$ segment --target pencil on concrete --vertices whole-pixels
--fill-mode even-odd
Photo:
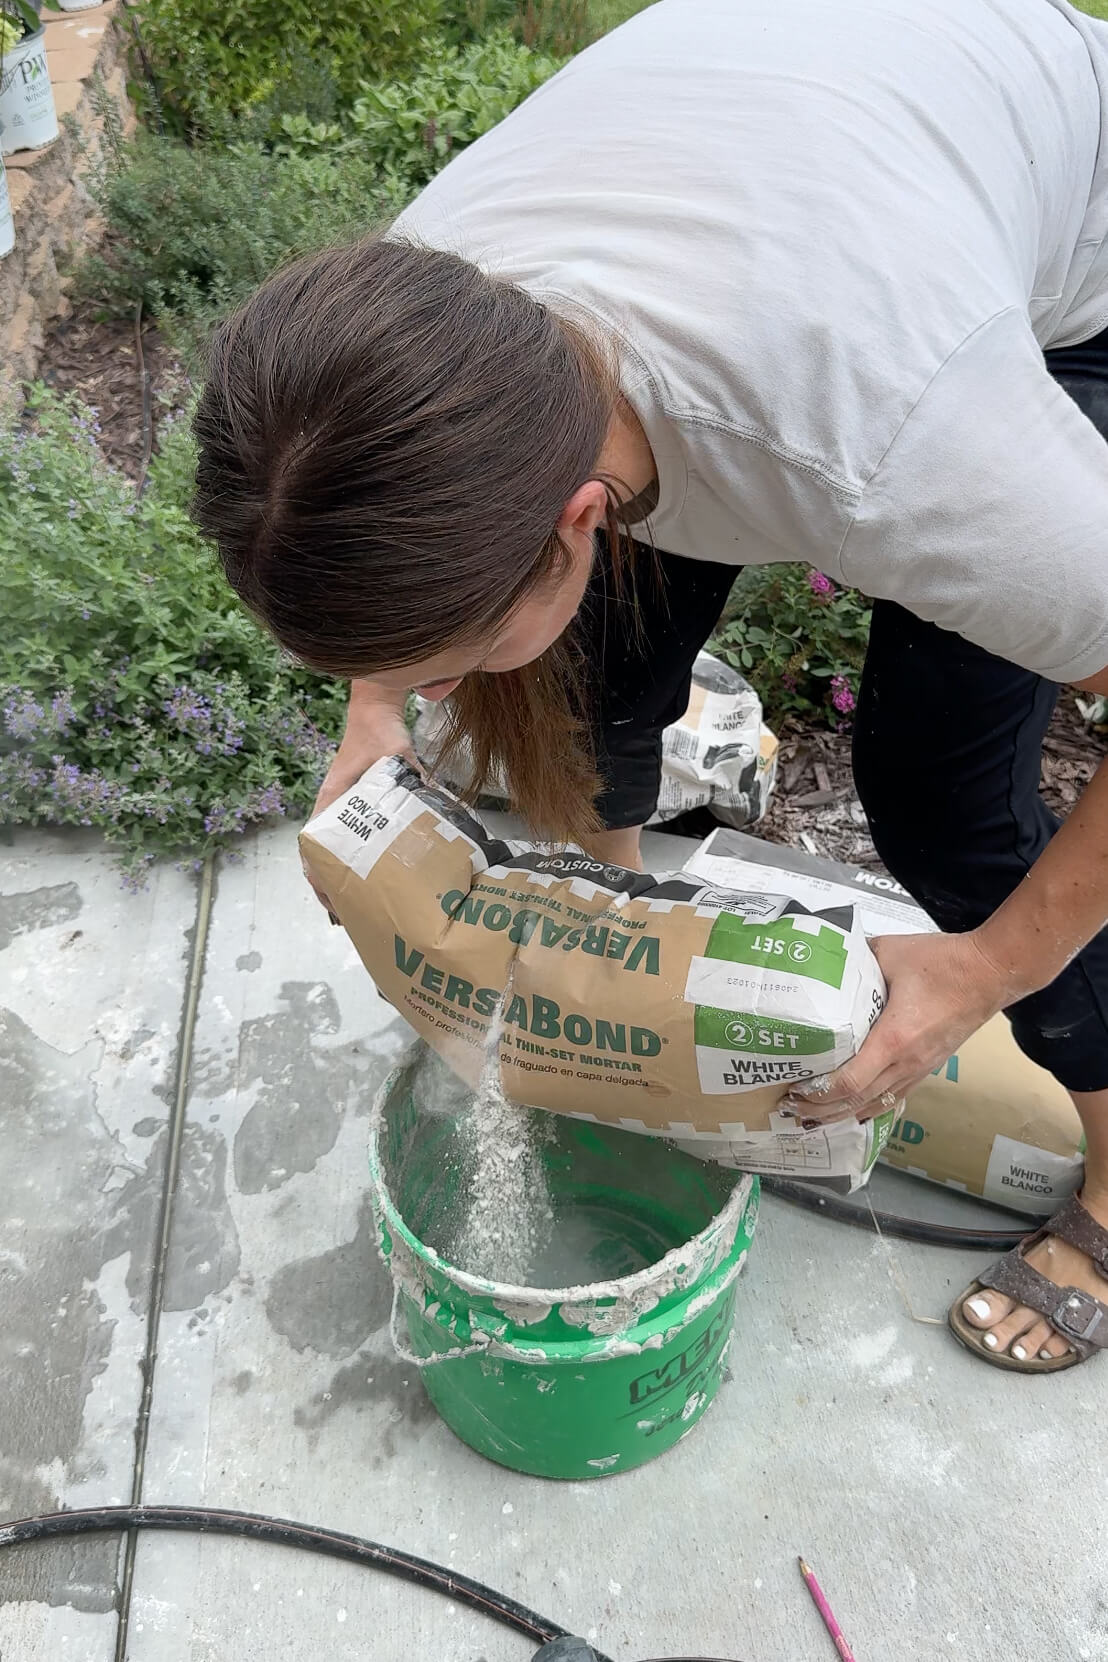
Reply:
[[[801,1573],[814,1603],[837,1649],[841,1662],[855,1662],[855,1658],[823,1593],[809,1565],[801,1556],[798,1560]]]

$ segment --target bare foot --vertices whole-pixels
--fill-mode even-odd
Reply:
[[[1061,1357],[1072,1349],[1067,1340],[1054,1331],[1049,1322],[1037,1312],[996,1291],[984,1289],[968,1297],[961,1308],[967,1322],[984,1332],[983,1344],[1000,1353],[1006,1352],[1019,1362],[1032,1358]],[[1065,1241],[1050,1236],[1025,1254],[1027,1262],[1060,1288],[1073,1286],[1108,1304],[1108,1283],[1084,1254]],[[1098,1199],[1086,1193],[1081,1196],[1082,1203],[1098,1222],[1108,1228],[1108,1195]]]

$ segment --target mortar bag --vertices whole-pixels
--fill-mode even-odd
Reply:
[[[1083,1132],[1073,1101],[1060,1083],[1019,1051],[1006,1018],[998,1014],[960,1047],[939,1070],[912,1091],[881,1156],[884,1163],[1013,1209],[1040,1216],[1051,1212],[1080,1187],[1083,1174]],[[897,882],[884,874],[823,860],[795,849],[765,843],[733,831],[717,831],[688,860],[686,870],[709,881],[755,887],[779,883],[812,908],[854,904],[868,936],[935,931],[935,925]]]
[[[656,826],[695,808],[706,807],[723,823],[738,827],[763,817],[776,779],[777,739],[762,719],[762,701],[740,673],[704,651],[694,663],[688,707],[680,719],[663,730],[661,779],[657,807],[648,823]],[[417,755],[429,770],[436,772],[447,721],[443,703],[417,698],[417,715],[412,739]],[[445,778],[450,787],[467,792],[472,779],[472,769],[461,757]],[[487,783],[481,800],[502,805],[508,795],[503,779],[496,776]]]
[[[894,1116],[862,1125],[853,1120],[806,1133],[777,1109],[781,1097],[796,1083],[839,1066],[855,1053],[883,1005],[884,985],[854,908],[808,909],[779,885],[775,892],[733,892],[680,873],[656,876],[601,863],[574,849],[550,850],[493,838],[475,815],[396,757],[383,760],[307,826],[301,837],[302,854],[381,992],[457,1073],[475,1087],[488,1055],[505,1094],[515,1101],[678,1141],[693,1154],[747,1171],[796,1172],[846,1191],[864,1182]]]

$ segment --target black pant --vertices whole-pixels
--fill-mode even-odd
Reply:
[[[890,871],[948,933],[972,929],[993,913],[1021,881],[1060,823],[1039,796],[1041,746],[1058,694],[1057,686],[887,602],[876,602],[854,727],[853,772],[877,851]],[[582,618],[590,661],[598,670],[596,742],[606,788],[599,807],[612,828],[643,824],[655,807],[660,777],[662,729],[682,714],[688,702],[692,663],[720,616],[737,572],[733,567],[643,551],[633,605],[614,583],[602,550]],[[1020,1049],[1073,1091],[1108,1088],[1108,933],[1106,929],[1092,941],[1050,986],[1008,1010]],[[1108,438],[1108,331],[1080,347],[1046,355],[1053,374]]]

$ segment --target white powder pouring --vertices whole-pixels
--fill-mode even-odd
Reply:
[[[499,1054],[503,998],[494,1013],[478,1091],[457,1122],[458,1147],[466,1168],[472,1173],[468,1207],[449,1255],[457,1267],[469,1273],[502,1283],[525,1286],[554,1231],[554,1217],[543,1155],[554,1129],[547,1114],[517,1105],[506,1098],[500,1084]]]

